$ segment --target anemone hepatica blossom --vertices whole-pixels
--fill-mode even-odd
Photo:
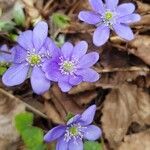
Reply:
[[[67,122],[67,125],[60,125],[52,129],[44,136],[44,140],[47,142],[51,142],[52,141],[57,140],[56,150],[83,150],[83,141],[84,139],[91,140],[97,140],[101,135],[102,134],[101,129],[94,125],[90,125],[93,121],[95,114],[96,109],[96,105],[92,105],[87,109],[80,115],[78,114],[76,115]]]
[[[12,56],[11,52],[6,44],[5,44],[1,46],[0,47],[0,63],[7,63],[5,64],[10,63],[13,61],[13,54]]]
[[[90,68],[93,65],[97,62],[99,58],[99,54],[95,52],[93,52],[86,54],[88,46],[88,44],[84,41],[80,41],[74,48],[73,45],[71,43],[67,42],[62,46],[58,56],[56,57],[51,61],[45,61],[45,63],[43,65],[43,69],[47,78],[50,80],[58,82],[59,87],[60,87],[63,92],[66,92],[70,90],[72,86],[77,85],[83,81],[88,82],[94,82],[98,80],[99,79],[99,75],[97,72]]]
[[[86,23],[93,25],[95,25],[97,28],[94,33],[93,38],[93,42],[96,46],[100,46],[104,44],[109,38],[110,33],[110,29],[111,29],[116,32],[117,35],[122,38],[129,41],[133,39],[134,37],[133,33],[131,29],[128,25],[135,22],[139,21],[141,17],[140,16],[139,14],[133,13],[135,10],[135,6],[131,3],[126,3],[118,5],[118,1],[120,0],[105,0],[105,4],[101,1],[103,0],[89,0],[90,3],[94,11],[81,11],[78,16],[80,20],[84,21]]]
[[[38,94],[41,94],[48,90],[50,86],[50,81],[46,79],[45,75],[41,68],[43,63],[46,59],[48,59],[54,55],[56,49],[54,44],[51,40],[51,39],[47,37],[48,31],[48,26],[44,21],[40,21],[42,22],[37,23],[33,30],[34,31],[28,30],[24,32],[19,36],[17,41],[18,43],[12,50],[14,53],[14,61],[12,65],[6,72],[3,76],[2,80],[5,85],[10,86],[18,85],[24,82],[26,78],[30,77],[32,87],[34,92]]]

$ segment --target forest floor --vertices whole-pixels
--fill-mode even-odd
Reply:
[[[20,0],[22,4],[25,15],[25,21],[23,26],[15,26],[11,31],[7,30],[3,31],[0,24],[0,45],[7,44],[10,48],[16,43],[12,40],[13,36],[27,29],[32,28],[32,24],[42,18],[49,24],[49,35],[60,44],[64,41],[70,41],[75,44],[77,42],[83,40],[87,41],[89,45],[89,51],[97,51],[100,55],[100,59],[93,68],[102,76],[96,83],[83,83],[73,88],[67,93],[62,93],[57,85],[58,84],[53,84],[49,91],[40,96],[33,93],[29,79],[21,85],[9,88],[0,83],[0,150],[20,150],[24,149],[24,145],[22,141],[18,140],[18,136],[14,131],[12,121],[16,114],[25,110],[32,112],[35,116],[34,125],[40,127],[46,132],[57,124],[64,123],[67,113],[71,112],[75,114],[83,112],[87,107],[96,103],[97,109],[94,123],[102,129],[103,133],[101,140],[102,144],[104,150],[148,150],[150,147],[150,67],[150,4],[148,0],[121,0],[120,3],[125,2],[131,2],[135,4],[136,10],[142,17],[141,21],[132,25],[133,30],[136,38],[130,42],[126,42],[119,38],[116,34],[112,33],[108,42],[103,47],[97,47],[93,45],[92,38],[94,27],[79,21],[78,15],[81,10],[91,9],[87,0],[34,0],[30,1],[26,0]],[[10,21],[14,18],[12,14],[14,6],[19,0],[9,0],[10,1],[0,0],[0,9],[2,12],[0,20]],[[55,12],[65,14],[68,18],[64,21],[66,26],[60,29],[60,24],[55,24],[52,17]],[[49,150],[52,150],[51,145],[49,145]]]

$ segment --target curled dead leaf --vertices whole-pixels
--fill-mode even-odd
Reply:
[[[138,8],[137,12],[138,11],[140,13],[146,13],[150,12],[150,5],[147,4],[140,1],[136,1]]]
[[[16,130],[13,123],[14,117],[18,114],[24,111],[25,111],[25,107],[23,103],[22,103],[13,96],[9,96],[4,90],[0,89],[0,142],[0,149],[2,150],[7,149],[7,147],[13,144],[13,143],[18,141],[19,137],[19,135]]]
[[[80,106],[85,106],[90,103],[93,99],[97,97],[98,93],[95,91],[86,91],[88,92],[84,92],[76,95],[73,95],[74,102],[78,104]]]
[[[41,15],[38,9],[36,9],[34,5],[34,1],[32,0],[22,0],[22,1],[24,4],[25,5],[25,9],[27,13],[28,14],[30,19],[32,23],[35,23],[42,19]]]
[[[69,94],[76,94],[81,92],[93,90],[95,87],[94,83],[90,83],[85,82],[81,83],[81,84],[74,87],[69,91]]]
[[[110,146],[114,148],[119,145],[126,134],[129,127],[132,122],[136,122],[142,125],[146,124],[150,124],[150,96],[145,92],[141,89],[134,85],[128,84],[122,84],[124,85],[120,85],[117,89],[112,89],[112,90],[107,96],[105,101],[104,102],[104,106],[102,110],[103,115],[102,118],[102,125],[104,133],[106,138],[109,142]]]
[[[140,21],[133,24],[133,28],[135,26],[149,26],[150,24],[150,20],[149,22],[150,18],[150,14],[145,14],[147,15],[143,15]]]
[[[142,36],[138,35],[140,36],[137,36],[134,40],[129,43],[129,44],[132,48],[131,47],[128,51],[141,59],[147,64],[150,65],[150,49],[149,51],[150,45],[150,37],[145,35],[144,37],[144,35]]]
[[[146,131],[139,133],[125,136],[124,140],[125,141],[121,143],[121,145],[116,149],[119,150],[149,150],[150,146],[150,130],[146,130]]]
[[[82,111],[81,107],[74,102],[72,96],[70,96],[66,93],[61,92],[61,91],[57,85],[55,84],[52,88],[52,99],[51,99],[54,104],[56,107],[58,111],[62,116],[62,118],[65,118],[67,113],[70,112],[74,113],[75,114],[80,113]]]
[[[45,101],[45,112],[49,119],[53,120],[51,121],[57,124],[63,124],[64,122],[61,117],[57,110],[53,104],[47,101]]]

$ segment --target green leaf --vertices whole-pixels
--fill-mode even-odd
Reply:
[[[13,41],[16,42],[18,37],[18,35],[11,33],[9,35],[8,33],[8,38]]]
[[[19,132],[28,150],[46,150],[47,148],[43,141],[44,134],[42,130],[42,129],[32,126],[33,125],[33,121],[34,117],[32,113],[26,112],[22,112],[24,113],[21,113],[15,116],[15,124],[16,128]]]
[[[68,121],[73,117],[75,116],[70,112],[69,111],[65,119],[67,121]]]
[[[43,144],[36,145],[36,146],[31,149],[33,150],[47,150],[47,146],[46,145],[42,143]],[[29,150],[31,150],[30,148]]]
[[[21,113],[15,116],[15,125],[17,130],[21,133],[22,132],[27,128],[32,126],[33,122],[33,114],[28,112],[23,112],[25,113]]]
[[[7,69],[7,67],[0,66],[0,76],[2,76],[5,72]]]
[[[69,26],[70,24],[70,18],[67,16],[63,14],[59,13],[53,13],[52,16],[52,21],[54,24],[55,25],[59,28],[65,28]]]
[[[40,128],[32,127],[31,127],[26,129],[25,129],[22,134],[22,138],[25,144],[29,150],[44,150],[45,148],[44,144],[43,143],[43,135],[44,137],[43,132]]]
[[[11,21],[6,21],[0,20],[0,31],[10,31],[14,29],[15,25],[15,23]]]
[[[14,21],[15,21],[17,25],[22,26],[24,26],[25,20],[25,14],[24,13],[22,4],[18,2],[17,1],[13,9],[13,15]]]
[[[101,143],[100,143],[93,141],[85,141],[84,146],[84,150],[102,150],[102,146]]]

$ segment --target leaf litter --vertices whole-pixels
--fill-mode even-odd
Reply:
[[[64,123],[65,119],[67,113],[71,112],[75,114],[82,112],[91,104],[96,103],[97,105],[97,114],[95,119],[95,123],[102,128],[103,132],[104,145],[105,149],[124,150],[124,149],[135,150],[133,149],[142,150],[148,150],[150,146],[149,128],[150,126],[150,72],[149,68],[150,62],[150,53],[149,49],[150,45],[149,26],[149,22],[150,6],[146,0],[141,1],[139,0],[133,1],[137,7],[137,12],[141,14],[142,20],[132,26],[136,37],[133,41],[126,43],[119,38],[114,34],[108,43],[100,48],[95,47],[92,43],[91,38],[93,28],[89,25],[84,24],[77,20],[77,16],[80,11],[84,9],[90,9],[90,7],[87,0],[81,1],[73,0],[75,1],[66,0],[62,2],[61,0],[53,0],[45,1],[47,0],[33,1],[21,0],[22,4],[23,4],[26,17],[24,30],[29,28],[36,22],[42,18],[46,19],[49,24],[51,36],[56,37],[61,34],[65,36],[65,40],[69,39],[75,43],[80,40],[86,40],[89,44],[89,51],[96,50],[100,53],[100,61],[95,65],[94,69],[98,71],[101,75],[100,80],[94,83],[82,83],[72,89],[67,93],[62,93],[56,85],[53,85],[50,91],[40,96],[35,95],[32,91],[28,81],[19,87],[7,88],[0,84],[0,86],[4,91],[4,95],[10,99],[7,105],[11,105],[8,107],[0,107],[0,115],[4,115],[6,119],[6,113],[3,114],[3,110],[9,112],[17,111],[16,106],[12,110],[7,108],[12,107],[10,100],[14,102],[16,98],[26,106],[32,112],[37,116],[35,119],[35,125],[40,126],[46,131],[47,131],[56,124]],[[56,13],[60,12],[66,15],[70,18],[70,26],[68,26],[64,29],[60,29],[53,24],[50,18],[54,12]],[[11,12],[15,1],[8,3],[4,1],[1,1],[2,14],[2,18],[6,19],[8,15],[8,20],[12,20]],[[12,140],[10,135],[10,141],[9,146],[14,145],[15,137],[18,141],[18,135],[13,131],[12,133],[12,124],[10,124],[11,128],[8,134],[14,135],[14,139]],[[7,145],[8,139],[5,139],[1,141],[4,147]],[[0,43],[4,44],[3,38],[5,34],[2,37],[0,33]],[[5,37],[7,43],[11,46],[13,43]],[[13,114],[9,114],[8,119],[12,121]],[[20,149],[25,146],[20,146],[20,142],[17,141]],[[5,96],[0,93],[0,99]],[[0,132],[0,138],[4,134]],[[21,108],[22,103],[17,106]],[[137,124],[138,128],[132,125]],[[15,95],[10,98],[9,95]],[[5,94],[8,90],[9,94]],[[20,33],[21,28],[18,28]],[[124,0],[125,3],[128,0]]]

